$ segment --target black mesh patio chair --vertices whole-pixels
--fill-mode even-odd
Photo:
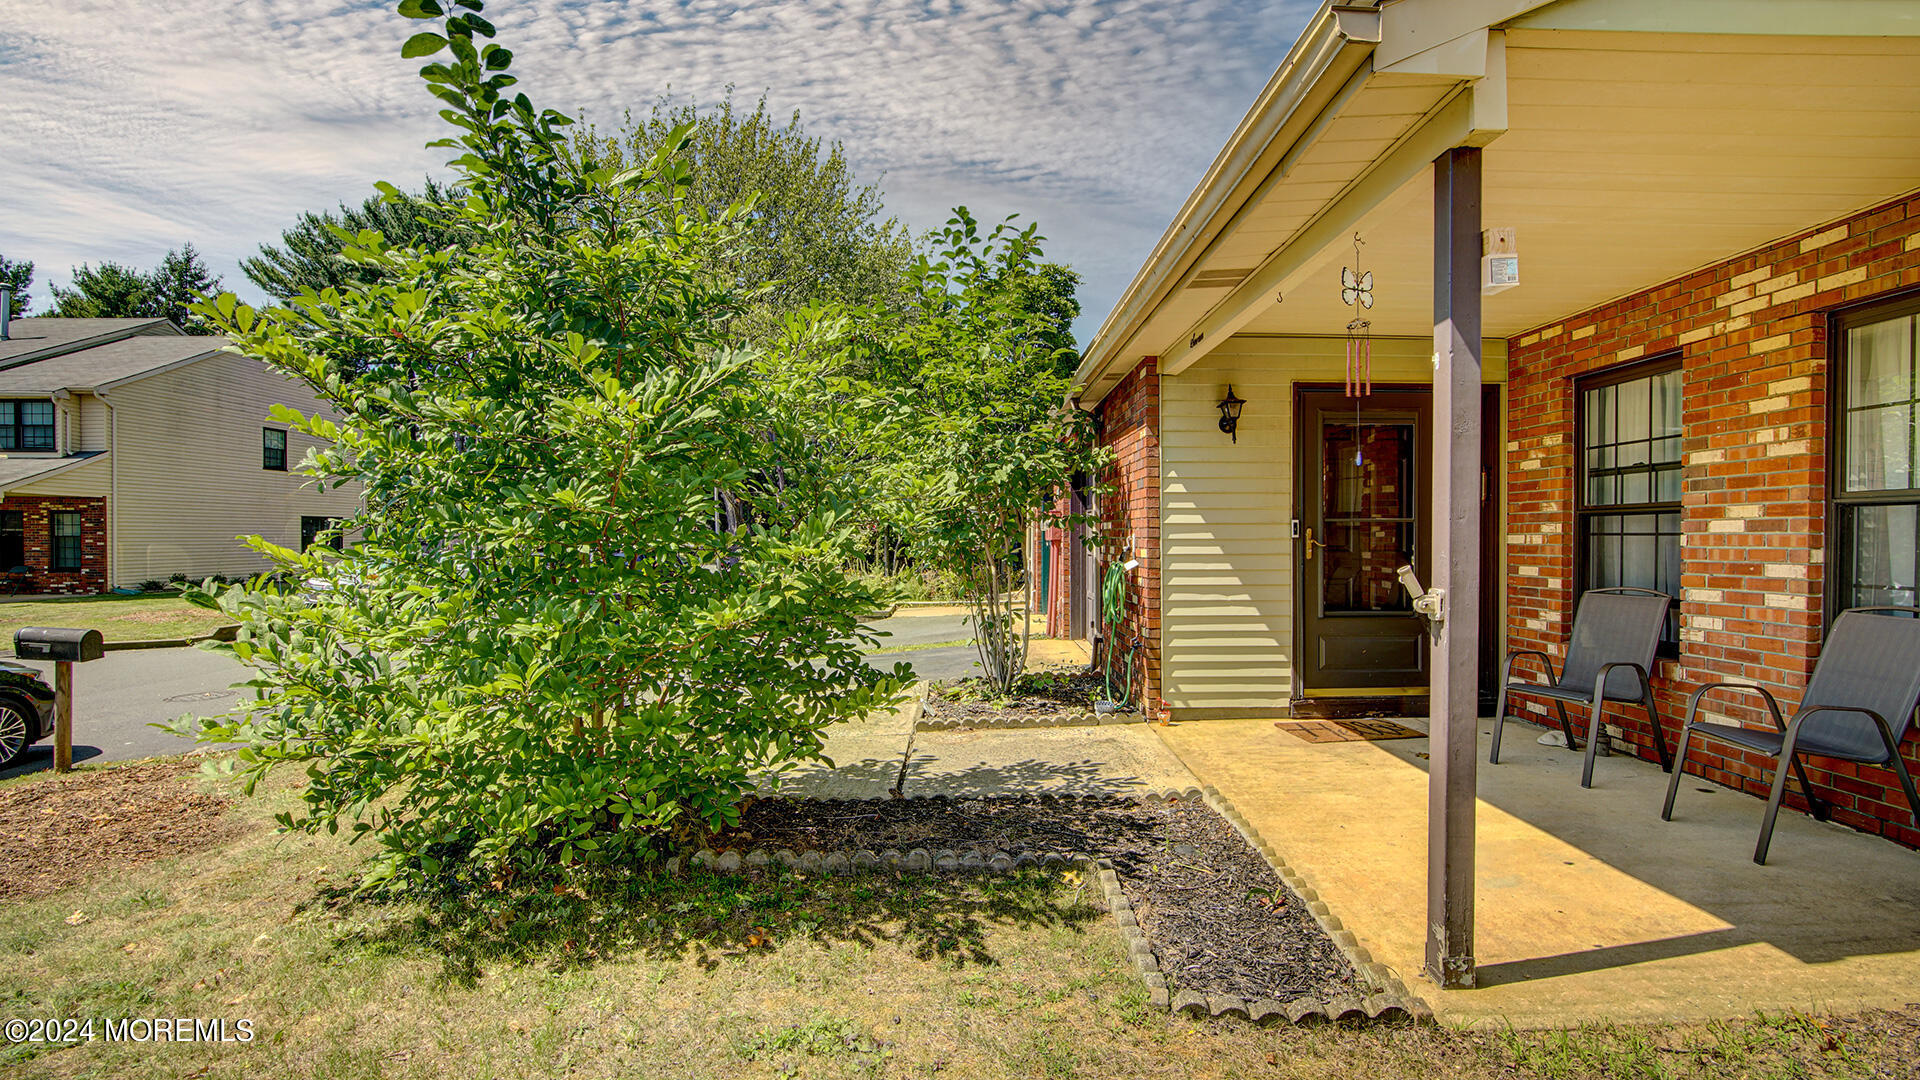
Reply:
[[[1554,703],[1569,748],[1579,747],[1565,707],[1569,703],[1588,706],[1591,714],[1580,786],[1591,788],[1596,749],[1604,734],[1602,719],[1606,702],[1638,703],[1646,710],[1663,768],[1671,770],[1671,759],[1651,691],[1649,675],[1673,598],[1656,590],[1622,587],[1586,590],[1578,604],[1563,670],[1556,674],[1550,656],[1535,650],[1513,650],[1503,664],[1489,763],[1498,763],[1509,694],[1515,693],[1549,699]],[[1515,661],[1526,656],[1537,657],[1546,668],[1548,684],[1513,681]]]
[[[1691,695],[1679,743],[1679,764],[1673,771],[1661,816],[1670,821],[1690,742],[1695,735],[1768,755],[1775,760],[1771,789],[1753,861],[1764,865],[1784,791],[1789,763],[1816,820],[1827,820],[1827,805],[1814,794],[1798,758],[1802,755],[1891,767],[1901,783],[1916,823],[1920,825],[1920,797],[1898,749],[1920,700],[1920,607],[1858,607],[1842,613],[1835,621],[1820,654],[1799,709],[1790,722],[1784,722],[1776,700],[1764,687],[1741,683],[1715,683],[1702,686]],[[1770,712],[1776,729],[1772,731],[1696,720],[1701,699],[1715,690],[1736,690],[1761,696]]]

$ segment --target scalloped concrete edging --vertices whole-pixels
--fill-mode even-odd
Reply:
[[[1295,869],[1291,867],[1218,789],[1210,785],[1197,792],[1207,804],[1223,816],[1263,858],[1291,891],[1295,892],[1357,973],[1380,989],[1376,993],[1364,996],[1348,995],[1329,1000],[1323,1017],[1334,1021],[1355,1018],[1433,1021],[1432,1009],[1390,969],[1379,963]],[[1220,1001],[1195,995],[1181,995],[1188,1000],[1175,999],[1174,1008],[1198,1015],[1234,1014],[1233,1000]],[[1253,1003],[1239,1003],[1242,1010],[1250,1009]]]
[[[1215,788],[1188,788],[1146,793],[1137,797],[1146,804],[1200,799],[1232,824],[1304,904],[1358,974],[1384,989],[1375,993],[1296,998],[1285,1001],[1172,991],[1110,860],[1078,852],[1013,853],[1004,849],[968,848],[859,849],[823,853],[782,848],[717,851],[703,847],[689,856],[673,855],[664,866],[676,878],[697,867],[726,874],[778,865],[801,872],[849,875],[882,868],[924,872],[1008,873],[1031,867],[1081,870],[1100,884],[1094,901],[1114,919],[1131,963],[1147,988],[1150,1004],[1194,1017],[1232,1018],[1257,1024],[1362,1021],[1431,1020],[1431,1010],[1368,952],[1258,834]],[[1077,799],[1081,796],[1042,793],[1041,801]],[[807,800],[840,804],[882,801],[864,799]],[[946,795],[911,795],[907,800],[950,800]]]

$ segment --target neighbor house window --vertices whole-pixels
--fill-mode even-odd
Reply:
[[[304,551],[313,546],[323,533],[335,527],[338,523],[338,519],[324,516],[302,516],[300,520],[301,532],[300,549]],[[344,538],[336,531],[326,541],[337,550],[344,550]]]
[[[55,447],[54,422],[54,407],[51,401],[27,400],[0,400],[0,451],[52,451]]]
[[[0,510],[0,573],[9,573],[25,566],[25,544],[24,513],[19,510]]]
[[[52,570],[75,571],[82,569],[82,545],[81,541],[82,513],[74,511],[57,511],[49,513],[49,521],[52,543]]]
[[[1832,601],[1837,609],[1879,605],[1915,606],[1920,584],[1920,555],[1916,555],[1916,531],[1920,524],[1920,472],[1916,468],[1915,424],[1920,422],[1920,343],[1920,298],[1895,305],[1883,305],[1836,318],[1831,339],[1836,354],[1829,385],[1839,398],[1835,405],[1836,450],[1831,470],[1835,558]]]
[[[1591,377],[1578,382],[1577,432],[1580,460],[1577,494],[1577,590],[1627,586],[1654,589],[1674,597],[1677,612],[1680,585],[1682,448],[1681,401],[1683,376],[1677,356]],[[1677,615],[1672,615],[1663,634],[1662,651],[1671,656],[1677,644]]]
[[[263,469],[282,471],[287,469],[286,453],[287,447],[287,432],[281,429],[263,428]]]

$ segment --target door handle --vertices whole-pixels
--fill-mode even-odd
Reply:
[[[1317,541],[1314,537],[1314,529],[1309,525],[1305,530],[1304,540],[1305,548],[1305,553],[1304,557],[1306,561],[1311,561],[1314,556],[1314,548],[1319,547],[1327,547],[1325,543]]]

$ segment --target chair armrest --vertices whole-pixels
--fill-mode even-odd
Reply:
[[[1801,723],[1808,718],[1817,714],[1838,712],[1862,714],[1871,719],[1880,730],[1890,748],[1896,745],[1887,721],[1879,714],[1869,708],[1835,705],[1809,707],[1799,711],[1789,725],[1787,730],[1796,731]]]
[[[1608,680],[1613,669],[1618,668],[1630,668],[1639,675],[1644,692],[1651,693],[1651,681],[1648,671],[1636,662],[1619,661],[1605,664],[1598,671],[1593,685],[1595,696],[1604,700]]]
[[[1703,685],[1690,696],[1683,728],[1692,725],[1700,701],[1711,692],[1718,690],[1735,690],[1759,694],[1764,700],[1774,720],[1777,729],[1784,732],[1786,725],[1774,696],[1764,687],[1748,683],[1716,682]]]
[[[1546,668],[1549,686],[1558,686],[1559,676],[1555,670],[1550,656],[1542,651],[1521,649],[1510,651],[1503,664],[1501,683],[1504,685],[1512,681],[1512,672],[1515,660],[1521,657],[1530,656],[1538,658]]]

